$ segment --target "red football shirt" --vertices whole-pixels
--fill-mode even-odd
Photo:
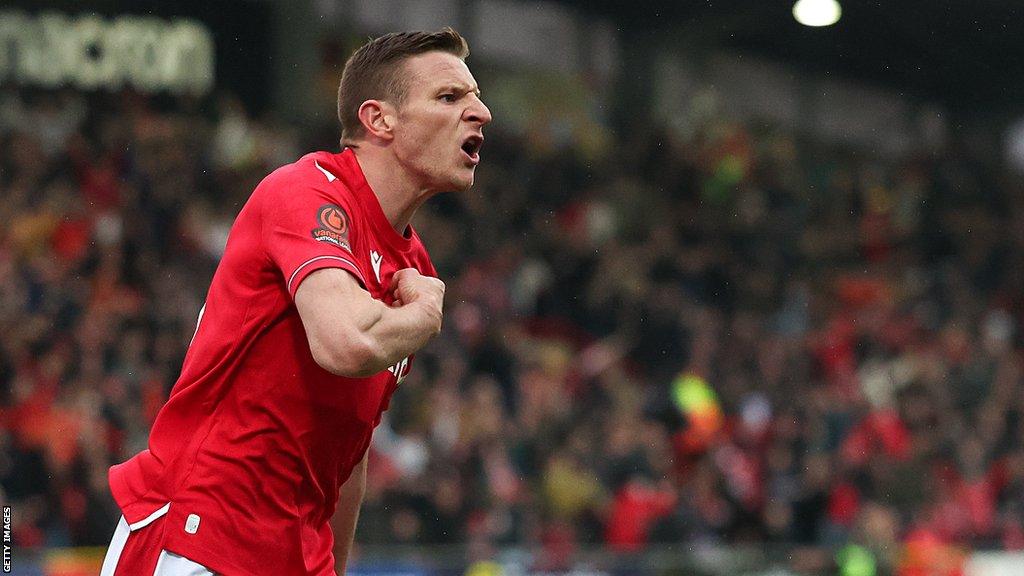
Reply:
[[[212,283],[180,376],[150,431],[149,449],[110,469],[110,488],[128,523],[142,525],[168,505],[162,546],[226,575],[333,575],[333,536],[329,523],[337,502],[339,489],[363,455],[398,382],[410,369],[409,359],[369,378],[341,378],[316,365],[292,297],[303,279],[315,270],[332,266],[349,271],[374,298],[391,304],[390,279],[396,270],[412,266],[425,275],[437,276],[425,250],[411,226],[403,237],[389,225],[351,150],[336,154],[316,152],[273,172],[261,182],[237,217]]]

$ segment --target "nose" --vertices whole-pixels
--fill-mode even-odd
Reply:
[[[471,104],[466,110],[464,114],[464,119],[469,122],[473,122],[478,123],[482,126],[488,124],[493,119],[489,109],[478,96],[472,95],[473,100]]]

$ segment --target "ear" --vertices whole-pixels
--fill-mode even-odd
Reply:
[[[393,108],[389,103],[378,100],[367,100],[363,102],[358,111],[358,117],[367,134],[386,140],[392,140],[395,116]]]

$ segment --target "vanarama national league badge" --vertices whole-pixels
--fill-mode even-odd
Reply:
[[[317,212],[317,220],[320,227],[312,229],[312,236],[316,241],[330,242],[351,252],[348,235],[349,231],[349,225],[348,216],[342,208],[334,204],[327,204],[320,207]]]

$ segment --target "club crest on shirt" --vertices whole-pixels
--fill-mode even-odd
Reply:
[[[349,220],[347,214],[340,206],[333,204],[326,204],[317,209],[317,221],[320,226],[311,231],[314,240],[332,243],[351,252],[348,235],[349,231]]]

